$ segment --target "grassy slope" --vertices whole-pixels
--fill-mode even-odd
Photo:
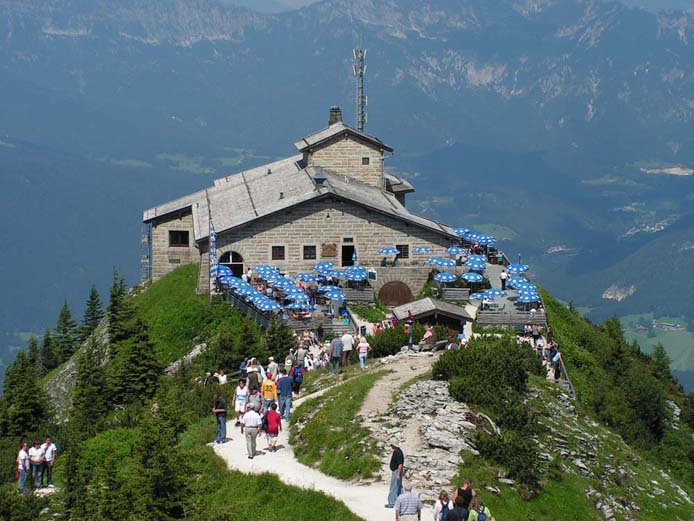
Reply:
[[[196,294],[198,264],[192,264],[178,268],[147,288],[135,298],[136,307],[139,315],[149,327],[150,336],[156,347],[160,360],[166,364],[174,361],[189,352],[196,339],[208,323],[209,317],[209,306],[207,298]]]
[[[375,444],[370,439],[368,430],[355,424],[354,418],[360,409],[368,392],[385,373],[381,371],[374,373],[368,373],[352,379],[320,396],[302,403],[292,415],[290,442],[294,445],[295,453],[300,462],[319,468],[324,473],[341,479],[364,478],[371,478],[380,466],[380,461],[374,455],[376,451]]]
[[[205,443],[214,437],[214,424],[212,420],[206,419],[194,424],[185,432],[180,441],[181,447],[190,452],[197,465],[195,471],[201,475],[211,493],[206,494],[197,509],[205,514],[198,520],[241,519],[251,519],[261,521],[283,521],[288,519],[307,521],[322,521],[327,519],[339,521],[357,521],[361,519],[349,511],[345,505],[321,493],[297,488],[286,485],[273,475],[268,474],[250,476],[234,471],[229,471],[223,463]]]

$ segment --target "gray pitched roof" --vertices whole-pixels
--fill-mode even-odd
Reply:
[[[303,151],[310,148],[314,148],[332,140],[344,134],[348,134],[373,145],[375,147],[389,152],[393,152],[392,148],[381,141],[377,138],[347,125],[343,121],[339,121],[322,130],[298,140],[294,144],[299,151]]]
[[[257,219],[327,195],[332,195],[407,222],[436,232],[453,239],[458,238],[451,228],[435,221],[412,214],[391,193],[357,180],[351,176],[334,174],[314,166],[302,167],[302,155],[295,155],[274,162],[215,180],[214,186],[146,210],[143,214],[143,222],[152,222],[165,215],[190,208],[193,215],[195,241],[205,239],[209,234],[210,216],[218,233],[244,225]],[[315,178],[322,178],[322,182],[317,182]]]
[[[413,185],[404,179],[389,173],[385,173],[385,179],[389,190],[395,193],[406,193],[415,191]]]
[[[459,306],[448,302],[434,299],[429,297],[393,308],[392,313],[400,321],[407,319],[408,311],[411,311],[415,319],[428,316],[434,313],[439,313],[457,318],[468,320],[474,320],[474,317],[467,312],[465,308]]]

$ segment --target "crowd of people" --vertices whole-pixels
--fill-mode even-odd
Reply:
[[[25,493],[33,489],[40,489],[44,488],[44,477],[46,486],[50,488],[54,488],[53,479],[53,467],[56,460],[58,451],[56,446],[49,436],[42,443],[36,439],[30,448],[27,441],[22,441],[16,460],[16,470],[15,474],[18,482],[18,489],[21,493]]]
[[[282,421],[290,422],[293,397],[299,394],[306,372],[328,367],[331,374],[339,374],[341,366],[350,366],[353,350],[357,351],[360,367],[365,370],[367,356],[371,347],[363,336],[347,333],[324,342],[319,341],[320,336],[312,332],[306,331],[295,337],[295,346],[290,349],[283,365],[278,364],[271,355],[265,368],[257,358],[246,358],[240,365],[240,378],[231,396],[236,426],[246,438],[247,458],[252,459],[256,456],[257,438],[264,433],[267,439],[268,449],[273,453],[277,448],[277,439],[282,429]],[[215,444],[227,443],[227,417],[229,409],[224,394],[216,393],[213,398],[212,412],[216,418]],[[227,385],[227,377],[222,369],[213,374],[208,372],[201,383],[206,384],[214,382],[223,385]]]
[[[537,324],[525,324],[523,333],[516,336],[516,341],[518,345],[525,344],[529,345],[534,350],[541,361],[552,368],[555,380],[561,379],[563,367],[562,354],[557,343],[551,326],[544,327]]]
[[[451,497],[447,491],[441,491],[434,505],[433,517],[434,521],[493,521],[490,510],[472,487],[472,480],[468,478],[456,489]],[[385,507],[394,509],[396,521],[420,521],[423,508],[423,504],[418,495],[413,489],[412,483],[405,479],[405,457],[401,448],[392,442],[391,446],[392,452],[389,467],[391,471],[391,477],[388,497]]]

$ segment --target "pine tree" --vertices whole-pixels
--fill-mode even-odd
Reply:
[[[115,344],[128,337],[126,329],[128,321],[134,316],[134,308],[131,303],[126,297],[126,287],[125,280],[114,270],[113,283],[110,292],[109,304],[107,311],[107,315],[109,323],[109,340],[111,344]]]
[[[81,341],[85,341],[96,329],[104,316],[104,313],[101,301],[96,285],[93,284],[86,302],[84,314],[80,330],[80,335]]]
[[[133,316],[119,326],[119,341],[111,346],[111,361],[109,365],[109,386],[114,403],[121,404],[135,403],[152,396],[158,387],[158,378],[162,369],[156,357],[154,347],[149,338],[146,326],[139,318]]]
[[[55,347],[58,363],[62,363],[70,358],[74,352],[78,344],[78,329],[77,324],[72,318],[72,314],[66,300],[60,311],[56,326],[54,333]]]
[[[665,382],[671,379],[670,366],[671,361],[663,345],[658,341],[651,356],[653,362],[655,375],[660,381]]]
[[[27,349],[30,363],[34,368],[34,373],[36,377],[41,377],[46,374],[46,370],[45,365],[43,359],[42,351],[37,338],[33,335],[29,340]]]
[[[3,385],[3,395],[0,401],[0,425],[3,434],[9,436],[20,436],[31,432],[35,432],[48,417],[48,399],[43,390],[39,385],[34,373],[34,368],[28,354],[24,352],[19,352],[15,360],[7,369]]]
[[[282,360],[292,346],[294,342],[292,331],[286,324],[275,315],[271,319],[265,335],[265,346],[272,356],[277,360]]]
[[[55,347],[55,343],[51,331],[46,329],[43,336],[40,354],[44,366],[46,371],[53,369],[59,365]]]
[[[73,402],[70,417],[71,424],[81,432],[92,434],[96,432],[101,419],[108,410],[108,399],[103,388],[104,382],[106,381],[105,370],[101,363],[100,352],[100,347],[96,338],[90,337],[79,354],[77,360],[77,374],[73,396]]]

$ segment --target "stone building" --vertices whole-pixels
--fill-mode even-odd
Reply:
[[[212,222],[217,233],[218,263],[228,265],[238,275],[258,264],[272,264],[289,274],[308,271],[319,261],[333,261],[338,267],[352,265],[355,252],[359,263],[368,267],[378,267],[381,260],[378,250],[386,246],[395,246],[400,250],[399,267],[381,271],[374,284],[377,290],[386,283],[404,283],[414,294],[426,279],[421,257],[414,259],[413,248],[420,246],[432,247],[436,255],[445,255],[446,248],[459,240],[451,227],[409,212],[405,206],[405,195],[415,190],[406,180],[385,172],[383,159],[394,150],[378,139],[344,124],[339,107],[331,107],[328,127],[296,142],[297,155],[218,179],[212,187],[157,206],[144,212],[143,221],[151,226],[151,278],[156,280],[181,264],[200,263],[198,290],[204,293],[209,287],[209,230]]]

